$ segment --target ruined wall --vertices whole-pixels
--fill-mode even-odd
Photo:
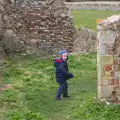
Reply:
[[[64,4],[60,1],[57,1],[53,3],[51,2],[46,3],[46,5],[41,5],[40,7],[36,6],[35,7],[31,9],[27,9],[26,19],[29,31],[29,39],[35,42],[35,38],[36,40],[36,47],[50,53],[54,53],[58,52],[59,49],[64,48],[72,49],[74,40],[74,35],[75,31],[74,26],[71,19],[71,14]]]
[[[22,3],[22,8],[21,8],[17,10],[13,8],[12,10],[11,9],[6,12],[7,13],[2,15],[3,27],[2,29],[5,33],[3,38],[1,37],[3,44],[4,50],[6,54],[16,53],[25,54],[41,54],[45,52],[45,53],[52,54],[56,54],[61,48],[72,49],[74,40],[75,29],[72,21],[71,14],[68,9],[65,5],[62,0],[48,0],[47,2],[43,3],[39,3],[35,2],[28,4],[24,3],[24,6]]]
[[[2,27],[3,23],[2,18],[2,14],[0,12],[0,73],[2,69],[3,71],[5,59],[4,58],[5,56],[4,51],[2,37],[3,39],[3,33],[4,35]],[[2,11],[3,8],[0,4],[0,8]],[[0,0],[0,3],[3,3],[3,0]],[[1,78],[0,77],[0,79],[1,79]]]
[[[96,50],[96,33],[91,30],[84,28],[79,29],[81,30],[75,30],[73,22],[71,13],[62,0],[61,1],[53,0],[52,0],[45,2],[38,1],[32,0],[28,3],[27,0],[26,0],[22,3],[16,1],[16,4],[12,2],[7,7],[7,11],[5,7],[5,12],[6,13],[2,14],[1,21],[2,29],[0,33],[1,37],[0,36],[1,41],[0,45],[3,49],[1,50],[4,51],[7,55],[14,54],[35,54],[39,55],[52,54],[57,54],[60,49],[64,48],[74,51],[72,52],[83,53],[94,51]],[[13,6],[15,5],[18,9],[17,9]]]
[[[96,52],[97,48],[96,43],[96,32],[89,29],[82,27],[84,28],[82,28],[78,30],[77,31],[76,40],[75,38],[74,45],[74,52],[81,53],[83,53]]]
[[[112,1],[114,2],[104,1],[106,2],[103,1],[99,2],[101,1],[95,2],[97,1],[93,2],[88,2],[90,1],[86,2],[68,2],[64,3],[69,7],[70,10],[107,10],[116,11],[120,11],[120,2],[118,2]]]
[[[101,101],[105,101],[110,100],[113,102],[117,103],[120,101],[119,97],[120,99],[120,15],[115,15],[113,16],[108,18],[102,21],[98,26],[98,31],[97,35],[98,43],[98,97]]]

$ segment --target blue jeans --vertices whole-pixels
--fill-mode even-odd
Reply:
[[[67,88],[68,90],[68,85],[66,81],[62,84],[59,84],[59,87],[57,91],[56,98],[58,98],[59,99],[63,93],[63,96],[68,96],[68,92]]]

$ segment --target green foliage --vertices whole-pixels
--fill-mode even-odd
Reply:
[[[1,98],[2,101],[7,102],[17,102],[18,100],[18,92],[11,90],[5,90],[3,93],[4,97]]]
[[[10,112],[6,114],[5,119],[6,120],[45,120],[42,114],[41,116],[41,113],[35,113],[30,111],[30,112],[23,113],[14,111],[10,111]]]
[[[86,106],[84,105],[85,106],[83,110],[82,106],[77,112],[76,110],[75,116],[77,119],[82,120],[87,120],[85,119],[90,120],[119,120],[120,116],[119,112],[120,108],[120,105],[112,105],[108,106],[104,104],[98,103],[91,101],[92,102],[87,102],[87,105]]]

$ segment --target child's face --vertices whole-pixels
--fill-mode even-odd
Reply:
[[[67,60],[68,55],[69,54],[65,53],[61,55],[62,60],[65,61]]]

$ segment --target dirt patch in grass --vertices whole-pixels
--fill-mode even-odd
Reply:
[[[2,84],[3,80],[3,78],[4,77],[0,76],[0,91],[7,90],[12,88],[12,84]]]
[[[1,84],[0,87],[0,91],[7,90],[12,88],[12,84]]]

